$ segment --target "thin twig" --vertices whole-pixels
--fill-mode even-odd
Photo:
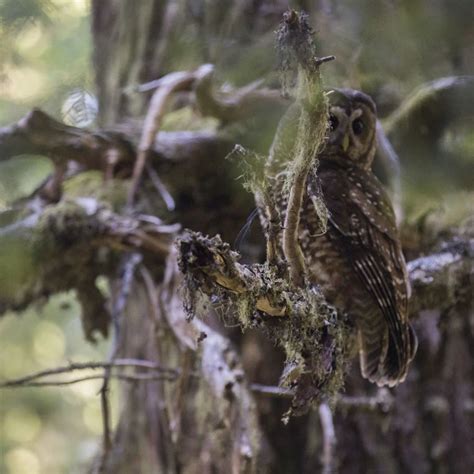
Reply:
[[[139,268],[140,275],[145,285],[149,301],[149,311],[148,313],[152,320],[153,325],[156,326],[160,319],[159,308],[159,297],[156,285],[154,281],[152,276],[148,270],[145,265],[141,264]]]
[[[394,400],[390,393],[384,389],[379,389],[376,396],[356,396],[338,395],[335,399],[336,403],[336,407],[364,409],[371,411],[376,410],[382,410],[384,413],[390,411],[393,405]],[[294,390],[278,386],[266,385],[255,383],[250,385],[250,389],[255,393],[262,395],[278,398],[292,398],[295,394]]]
[[[375,396],[353,396],[339,395],[337,398],[337,407],[350,408],[365,409],[370,411],[379,410],[386,412],[390,411],[392,409],[394,402],[394,398],[387,389],[380,388]]]
[[[329,406],[325,401],[319,405],[319,415],[321,423],[323,438],[323,448],[322,459],[323,465],[322,474],[332,474],[335,472],[334,455],[336,444],[336,437],[332,413]]]
[[[250,389],[254,392],[259,394],[266,395],[279,398],[292,398],[294,395],[294,390],[277,386],[271,386],[254,383],[250,385]]]
[[[153,185],[164,202],[166,206],[167,210],[171,212],[174,211],[176,206],[173,198],[160,178],[158,174],[152,166],[148,162],[146,168],[149,177]]]
[[[115,333],[117,340],[117,343],[120,338],[120,322],[121,316],[124,312],[133,281],[134,274],[136,266],[141,262],[142,258],[141,254],[134,253],[125,257],[123,261],[121,274],[122,272],[120,291],[114,303],[114,308],[112,312],[112,317]],[[115,348],[116,351],[119,348]]]
[[[33,387],[58,386],[64,386],[91,380],[104,380],[104,374],[99,375],[95,375],[80,377],[68,380],[50,380],[42,382],[28,382],[16,383],[12,381],[7,384],[2,384],[1,388],[10,388]],[[154,380],[174,381],[177,377],[177,375],[159,373],[143,374],[115,374],[113,373],[109,376],[120,380],[132,382]]]
[[[40,378],[83,370],[97,370],[107,368],[117,368],[121,369],[130,368],[135,368],[148,369],[160,372],[167,376],[176,377],[179,372],[177,369],[165,368],[151,361],[136,359],[117,359],[112,362],[98,362],[72,363],[67,366],[57,367],[53,369],[49,369],[31,374],[27,376],[0,383],[0,388],[4,388],[15,387],[29,384]]]
[[[138,149],[138,152],[133,172],[127,203],[130,208],[132,206],[145,166],[147,159],[153,148],[155,138],[160,126],[170,99],[173,93],[189,85],[195,78],[195,72],[176,72],[169,75],[168,80],[164,80],[156,90],[153,95],[144,121],[143,130]]]

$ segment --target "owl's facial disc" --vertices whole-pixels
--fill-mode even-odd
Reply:
[[[372,123],[373,115],[365,104],[361,103],[350,106],[344,106],[334,105],[330,107],[330,115],[329,120],[330,128],[326,152],[332,154],[336,154],[347,159],[364,168],[371,167],[365,158],[369,158],[368,153],[372,146],[373,138],[373,133],[371,133],[374,124]]]

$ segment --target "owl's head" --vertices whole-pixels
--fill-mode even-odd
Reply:
[[[329,157],[336,156],[340,159],[347,159],[355,166],[365,169],[370,169],[375,154],[376,144],[376,109],[375,104],[371,98],[362,92],[350,89],[333,89],[328,93],[329,105],[329,118],[330,128],[327,145],[324,154]]]

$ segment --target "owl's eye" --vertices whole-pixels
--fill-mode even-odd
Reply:
[[[329,118],[330,130],[333,131],[338,127],[339,123],[339,122],[336,116],[332,114],[331,114]]]
[[[359,117],[352,122],[352,128],[355,135],[359,135],[363,132],[364,128],[364,124],[362,120]]]

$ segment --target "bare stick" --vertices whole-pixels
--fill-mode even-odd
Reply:
[[[122,369],[131,367],[132,368],[137,368],[153,370],[155,372],[160,372],[168,376],[176,377],[178,373],[177,369],[165,368],[151,361],[136,359],[117,359],[111,362],[97,362],[75,363],[71,363],[67,366],[58,367],[34,373],[27,376],[0,383],[0,388],[6,388],[18,386],[27,385],[39,379],[53,375],[57,375],[82,370],[97,370],[107,368],[117,368]]]
[[[17,384],[13,381],[6,384],[2,384],[0,388],[10,388],[33,387],[58,386],[64,386],[91,380],[104,380],[104,375],[97,375],[85,376],[67,380],[53,380],[34,382],[23,382]],[[117,379],[130,382],[134,382],[154,380],[159,380],[172,381],[176,380],[176,376],[168,374],[159,373],[139,374],[112,374],[110,376]]]
[[[175,210],[175,202],[173,198],[160,178],[158,174],[152,166],[148,162],[146,169],[149,177],[152,183],[160,196],[163,200],[167,208],[170,212]]]
[[[159,129],[171,96],[176,91],[181,89],[187,85],[189,88],[189,83],[194,80],[194,74],[191,72],[175,72],[170,75],[168,80],[163,82],[156,90],[153,95],[144,121],[143,130],[138,149],[138,153],[133,172],[132,179],[129,191],[127,204],[131,207],[144,170],[147,159],[153,147],[156,135]]]
[[[336,407],[345,408],[343,409],[352,408],[363,409],[369,411],[380,410],[384,412],[387,412],[391,410],[394,402],[392,395],[385,389],[380,389],[376,396],[357,396],[337,395],[336,400]],[[255,383],[250,385],[250,389],[257,394],[271,397],[291,399],[295,394],[294,390],[278,386],[272,386]]]
[[[278,398],[289,398],[291,399],[294,395],[294,390],[277,386],[271,386],[254,383],[250,385],[250,389],[254,392],[260,394]]]
[[[320,403],[320,405],[318,410],[322,428],[323,438],[323,453],[322,455],[323,467],[322,474],[332,474],[335,472],[334,457],[334,453],[336,445],[336,438],[333,418],[330,407],[326,402]]]

